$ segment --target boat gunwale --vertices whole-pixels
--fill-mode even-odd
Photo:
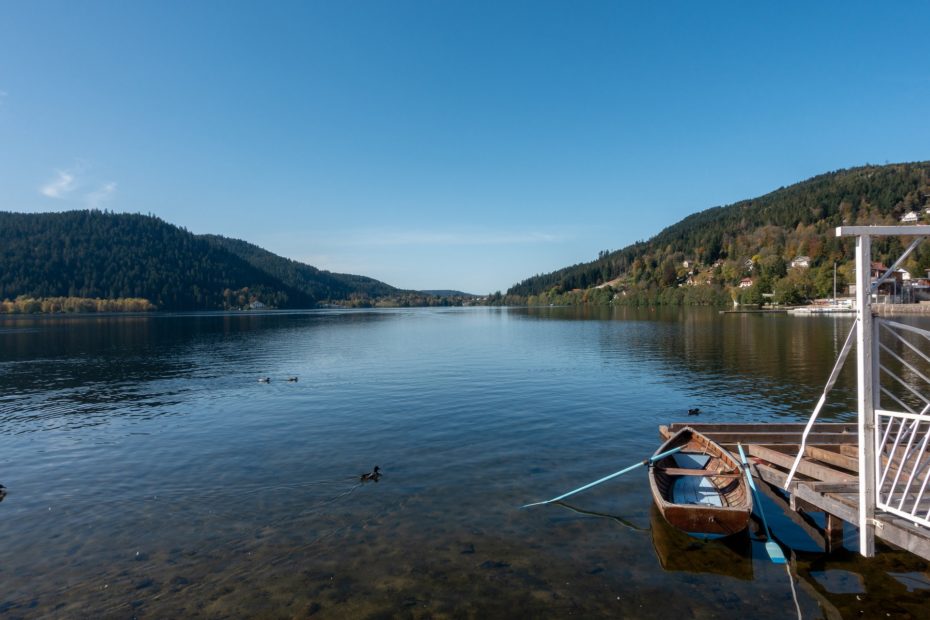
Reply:
[[[742,499],[739,504],[720,506],[704,504],[689,504],[675,503],[665,494],[670,492],[670,481],[677,477],[669,473],[662,482],[665,492],[660,489],[658,474],[662,472],[662,468],[657,466],[667,460],[663,459],[650,465],[648,475],[650,486],[654,500],[662,515],[671,525],[683,529],[675,521],[675,513],[685,513],[691,515],[691,520],[702,520],[707,524],[713,523],[720,527],[716,517],[745,520],[744,529],[749,520],[753,506],[753,499],[744,478],[729,478],[729,482],[722,488],[714,485],[720,493],[724,502],[728,501],[726,497],[742,488]],[[681,429],[668,439],[656,450],[655,454],[660,454],[676,447],[696,441],[705,447],[706,453],[731,467],[723,473],[743,470],[739,461],[723,447],[689,426]],[[714,471],[708,471],[708,479],[714,479]],[[674,461],[673,456],[666,459]],[[728,488],[733,488],[728,492],[724,490]]]

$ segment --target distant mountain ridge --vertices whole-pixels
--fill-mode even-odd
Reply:
[[[479,297],[477,295],[455,290],[421,290],[420,293],[440,297],[455,297],[470,298]]]
[[[691,285],[712,287],[722,292],[737,286],[742,279],[750,276],[766,283],[770,291],[777,280],[788,276],[786,265],[799,255],[810,258],[809,293],[813,296],[825,288],[813,280],[827,279],[823,272],[835,262],[843,264],[852,258],[853,245],[848,240],[835,238],[833,228],[840,225],[897,224],[904,214],[914,210],[926,222],[930,205],[930,161],[851,168],[823,174],[759,197],[697,212],[666,228],[647,241],[639,241],[616,251],[600,251],[598,259],[530,277],[507,290],[511,302],[544,296],[543,302],[569,292],[591,290],[592,296],[609,299],[605,284],[634,297],[637,292],[666,290]],[[900,244],[894,237],[873,241],[873,254],[877,260],[887,260]],[[930,248],[924,243],[908,262],[912,269],[920,273],[930,266]]]
[[[240,308],[257,302],[267,307],[306,308],[325,302],[372,298],[403,292],[368,277],[326,272],[274,254],[247,242],[213,235],[196,235],[153,216],[84,210],[58,213],[0,213],[0,300],[24,296],[43,298],[61,296],[95,298],[146,298],[162,310],[206,310]]]

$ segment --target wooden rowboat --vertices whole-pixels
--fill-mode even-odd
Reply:
[[[752,495],[739,462],[718,444],[690,427],[685,427],[670,438],[656,451],[656,455],[682,446],[680,451],[655,462],[649,469],[649,482],[656,505],[666,521],[677,528],[694,535],[716,537],[734,534],[746,528],[752,511]]]

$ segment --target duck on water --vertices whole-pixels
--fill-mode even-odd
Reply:
[[[376,465],[371,472],[362,474],[360,477],[360,482],[364,482],[371,481],[378,482],[382,475],[380,471],[380,467]]]

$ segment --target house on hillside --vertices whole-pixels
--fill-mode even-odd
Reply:
[[[749,272],[753,271],[754,264],[752,259],[750,258],[745,261],[744,266]]]
[[[811,259],[809,256],[799,255],[793,259],[790,263],[790,268],[809,268],[811,263]]]
[[[915,211],[909,211],[903,215],[900,220],[901,223],[917,223],[920,219],[920,214]]]
[[[883,276],[888,269],[889,268],[882,263],[877,261],[871,261],[870,276],[873,280]]]
[[[905,269],[896,269],[890,277],[882,282],[878,289],[877,294],[887,296],[899,301],[904,292],[904,284],[905,278],[904,274],[907,274],[907,280],[910,280],[910,275]],[[882,262],[872,261],[870,269],[870,277],[873,281],[882,277],[889,269]],[[849,295],[856,295],[856,284],[849,284]]]
[[[738,288],[748,288],[752,286],[753,282],[752,278],[742,278],[738,284]]]
[[[913,301],[918,302],[926,302],[930,301],[930,279],[922,278],[912,280],[910,288]]]

